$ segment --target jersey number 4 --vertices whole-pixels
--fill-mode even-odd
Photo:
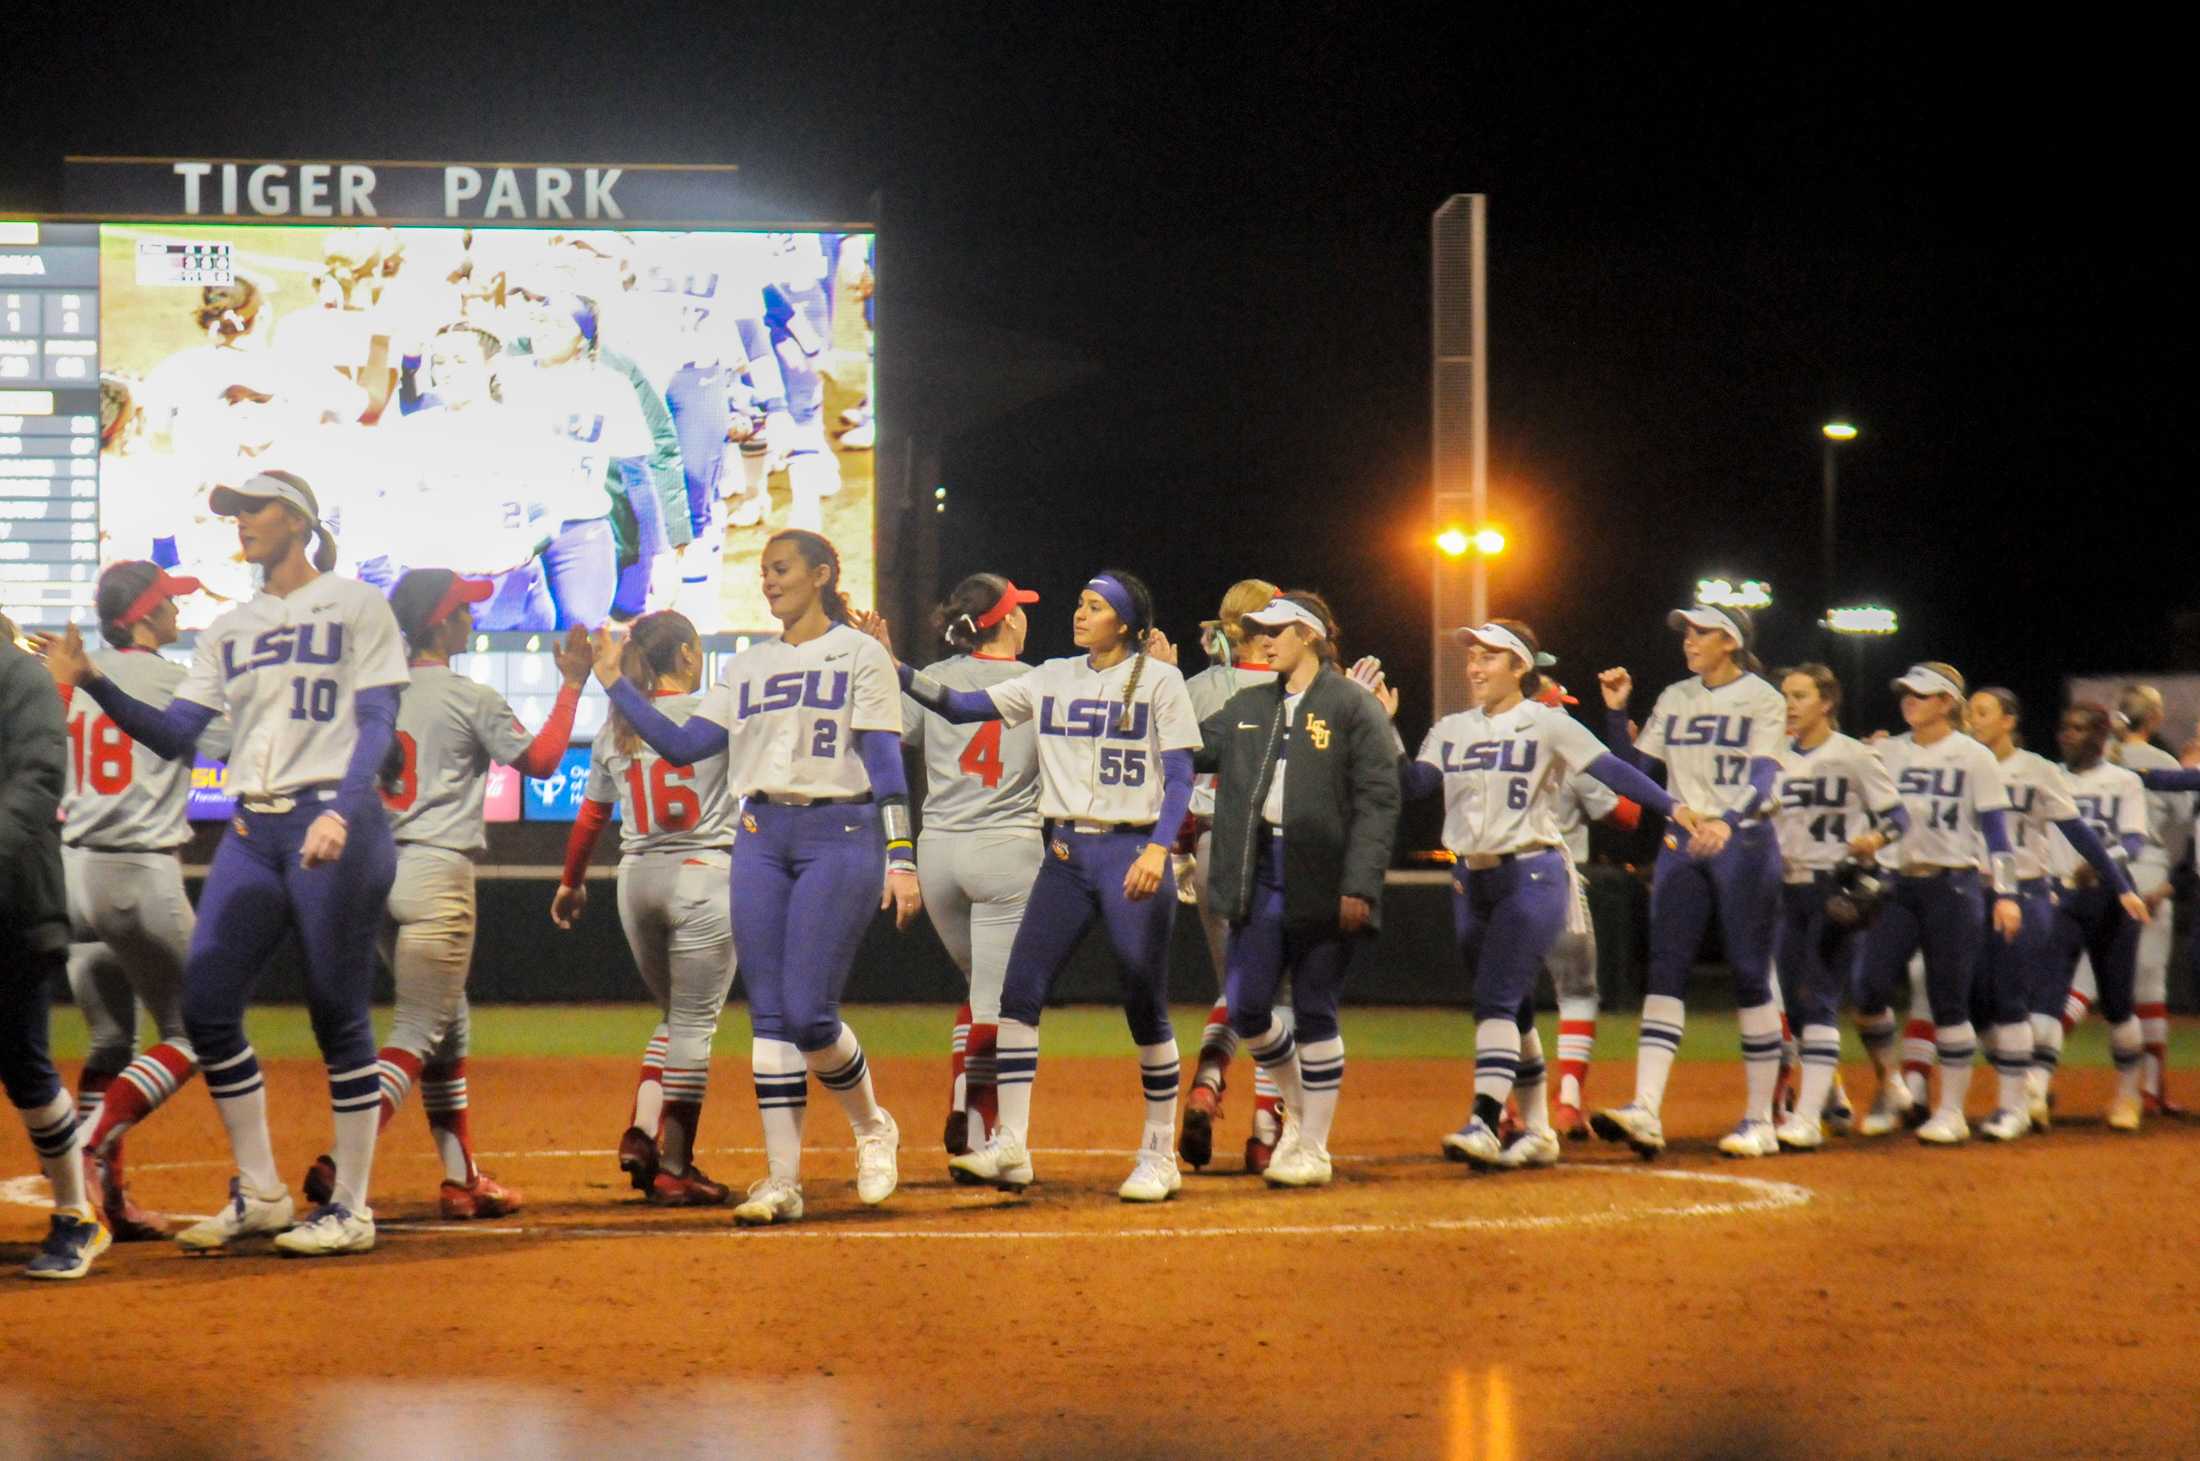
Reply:
[[[978,777],[987,789],[996,788],[1006,771],[1001,752],[1002,721],[994,720],[982,723],[959,757],[958,765],[964,773]]]
[[[101,795],[117,794],[131,786],[134,771],[133,742],[110,718],[103,714],[95,717],[77,717],[68,721],[68,733],[71,744],[74,779],[79,790],[86,787]]]
[[[695,825],[700,811],[699,799],[692,785],[693,768],[678,766],[662,760],[652,760],[645,771],[643,763],[638,760],[629,764],[625,775],[638,835],[687,830]]]

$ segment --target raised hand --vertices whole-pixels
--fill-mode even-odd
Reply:
[[[1625,667],[1615,667],[1601,671],[1597,677],[1606,707],[1611,710],[1625,710],[1631,698],[1633,686],[1631,674]]]
[[[1171,641],[1157,628],[1149,631],[1144,644],[1144,652],[1151,658],[1159,662],[1173,666],[1178,665],[1178,651]]]
[[[590,637],[594,670],[597,680],[607,691],[621,679],[621,661],[624,645],[623,636],[617,636],[609,623],[597,628]]]
[[[872,637],[880,643],[891,657],[895,652],[891,637],[890,623],[884,615],[874,610],[860,610],[851,612],[851,626]]]
[[[577,688],[585,683],[595,664],[595,654],[588,631],[582,625],[575,624],[569,630],[564,639],[553,651],[554,662],[566,687]]]
[[[76,626],[70,624],[60,636],[39,635],[32,642],[57,685],[77,686],[98,674],[89,659],[80,633]]]

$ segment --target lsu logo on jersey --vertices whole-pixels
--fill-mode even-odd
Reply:
[[[736,707],[737,714],[744,719],[756,713],[802,708],[830,711],[839,710],[847,704],[849,680],[848,671],[792,670],[769,675],[760,683],[745,681],[740,685]]]
[[[1667,747],[1709,746],[1741,748],[1749,744],[1753,717],[1705,714],[1686,717],[1670,714],[1666,718],[1664,740]]]
[[[2038,788],[2028,785],[2012,785],[2007,788],[2007,795],[2012,811],[2020,817],[2028,817],[2033,810],[2038,797]]]
[[[225,682],[247,672],[291,663],[331,665],[341,662],[344,642],[344,626],[340,623],[278,626],[264,631],[253,638],[248,658],[239,661],[237,640],[225,641],[222,648],[222,666]]]
[[[1518,740],[1488,740],[1457,747],[1448,742],[1442,743],[1440,765],[1446,773],[1492,771],[1522,774],[1531,773],[1538,763],[1539,747],[1538,742]]]
[[[1798,777],[1785,780],[1781,787],[1781,804],[1784,809],[1800,810],[1818,807],[1840,808],[1847,804],[1849,797],[1849,783],[1846,777],[1834,775],[1811,778]]]
[[[1076,738],[1104,738],[1142,742],[1147,739],[1150,707],[1144,702],[1133,704],[1126,715],[1119,701],[1083,698],[1061,701],[1052,696],[1042,698],[1038,734]]]
[[[1313,748],[1318,751],[1327,750],[1330,744],[1332,733],[1331,727],[1318,717],[1309,714],[1304,721],[1307,734]]]
[[[604,434],[606,419],[601,413],[571,412],[566,414],[558,431],[565,439],[584,444],[592,444],[601,440]]]
[[[2099,829],[2108,831],[2112,835],[2120,824],[2121,796],[2102,796],[2098,794],[2077,794],[2073,799],[2083,819]]]
[[[1898,781],[1899,790],[1903,795],[1960,798],[1965,794],[1967,783],[1967,771],[1956,767],[1910,767],[1903,770]]]

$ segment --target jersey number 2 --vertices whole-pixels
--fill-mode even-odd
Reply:
[[[129,788],[133,777],[133,743],[110,718],[103,714],[96,717],[76,717],[68,722],[74,777],[79,789],[87,786],[100,795],[112,795]]]
[[[651,760],[646,773],[642,762],[638,760],[629,764],[626,774],[630,802],[633,806],[637,833],[645,836],[655,832],[672,832],[685,830],[695,825],[700,809],[699,799],[691,784],[694,770],[661,760]]]
[[[977,776],[988,790],[997,787],[1006,771],[1000,744],[1004,722],[992,720],[981,725],[958,759],[958,765],[965,774]]]

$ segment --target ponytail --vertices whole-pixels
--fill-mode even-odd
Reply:
[[[988,573],[975,573],[961,580],[933,613],[936,634],[950,648],[961,653],[973,653],[1000,633],[999,620],[992,627],[982,627],[979,621],[997,605],[1012,586],[1004,576]]]
[[[634,621],[620,656],[620,677],[647,696],[657,688],[661,677],[677,671],[682,647],[701,645],[693,624],[681,613],[668,610],[647,614]],[[623,754],[633,754],[640,742],[639,733],[613,703],[607,725],[614,747]]]
[[[320,541],[312,556],[313,565],[323,573],[333,572],[337,565],[339,553],[337,541],[325,524],[316,518],[312,525]]]

